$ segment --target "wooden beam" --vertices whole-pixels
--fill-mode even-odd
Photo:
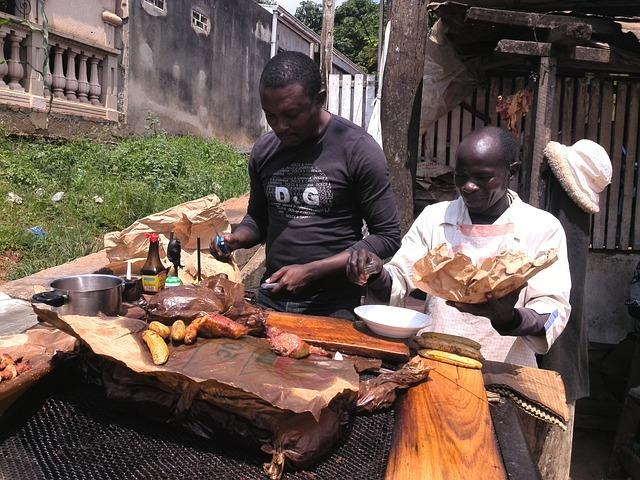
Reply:
[[[334,14],[335,10],[335,4],[334,0],[323,0],[323,20],[321,33],[320,54],[320,69],[324,88],[328,87],[329,76],[332,72],[333,42]]]
[[[590,40],[592,35],[593,29],[591,25],[583,23],[565,23],[550,30],[548,35],[546,41],[550,43],[569,44],[576,44],[585,42]]]
[[[519,40],[503,39],[498,42],[498,43],[495,49],[496,52],[501,53],[536,56],[541,57],[546,57],[550,56],[552,43]]]
[[[419,136],[419,108],[413,108],[420,103],[421,95],[420,85],[424,74],[424,61],[428,26],[427,8],[428,0],[404,0],[393,2],[391,6],[391,30],[383,80],[381,111],[381,125],[384,151],[389,165],[391,183],[397,199],[402,232],[406,232],[413,222],[413,181],[417,159]]]
[[[581,61],[585,61],[599,63],[609,63],[611,59],[611,51],[607,48],[597,48],[581,46],[575,46],[570,57],[571,59]]]
[[[518,479],[540,479],[540,473],[535,463],[532,458],[530,450],[518,416],[517,409],[511,400],[502,398],[498,403],[492,404],[491,415],[494,428],[498,443],[503,459],[505,459],[505,466],[509,478]]]
[[[555,95],[557,77],[556,66],[556,59],[551,57],[542,57],[540,61],[538,83],[535,106],[535,118],[534,141],[533,152],[531,162],[530,188],[528,201],[532,206],[537,207],[541,206],[545,197],[545,186],[541,181],[541,171],[543,163],[543,150],[551,139],[551,130],[554,107],[553,102]]]
[[[525,27],[539,29],[554,29],[568,23],[580,23],[592,25],[592,34],[611,35],[620,33],[620,28],[613,22],[604,19],[596,18],[586,18],[515,11],[475,7],[471,7],[467,11],[465,18],[465,22],[472,22],[487,23],[493,25],[497,24],[520,27]]]

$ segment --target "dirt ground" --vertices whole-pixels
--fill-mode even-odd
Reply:
[[[9,250],[0,253],[0,285],[6,282],[6,275],[8,268],[12,265],[17,263],[21,260],[21,256],[16,252]]]

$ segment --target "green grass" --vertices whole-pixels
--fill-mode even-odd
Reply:
[[[0,136],[0,255],[9,249],[22,255],[22,261],[8,267],[6,279],[15,279],[102,249],[103,233],[124,228],[137,219],[172,206],[213,193],[223,200],[240,195],[248,190],[246,159],[232,148],[217,141],[155,133],[151,135],[127,139],[110,145],[81,140],[55,144],[44,140]],[[23,197],[22,205],[7,202],[7,195],[10,191]],[[39,238],[27,230],[38,225],[44,228],[46,235]],[[50,199],[58,191],[66,192],[62,202],[55,204]],[[95,204],[95,195],[104,198],[104,204]]]

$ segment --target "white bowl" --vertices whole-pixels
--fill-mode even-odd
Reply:
[[[394,338],[408,338],[414,336],[417,332],[431,323],[431,319],[423,313],[410,309],[385,305],[364,305],[355,308],[354,312],[373,332],[383,336]]]

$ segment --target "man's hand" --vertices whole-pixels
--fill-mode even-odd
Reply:
[[[346,267],[346,274],[348,279],[354,284],[362,286],[366,284],[370,276],[378,274],[382,271],[382,261],[378,256],[373,253],[363,249],[351,252]]]
[[[500,299],[489,299],[487,302],[479,304],[469,304],[458,302],[454,302],[448,301],[447,304],[456,308],[460,311],[474,315],[481,316],[488,318],[496,330],[506,330],[505,329],[511,330],[518,325],[512,326],[514,324],[515,308],[521,289],[519,289]]]
[[[316,275],[312,264],[294,264],[283,267],[275,272],[267,279],[266,283],[275,284],[271,291],[275,293],[282,292],[297,294],[304,290],[308,286],[311,281],[315,280]]]

